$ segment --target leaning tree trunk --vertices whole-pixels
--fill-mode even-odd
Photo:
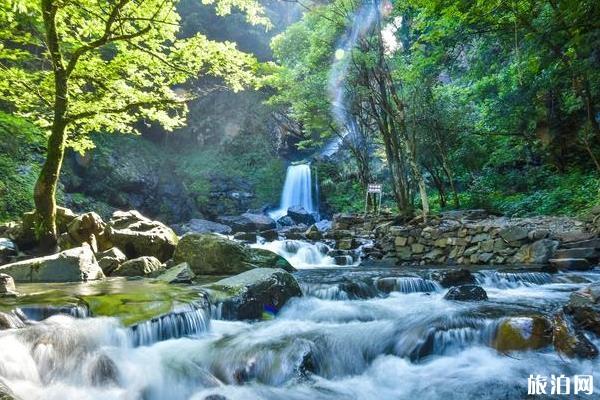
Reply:
[[[56,15],[58,7],[54,0],[42,0],[42,7],[47,46],[51,57],[54,77],[55,91],[53,108],[54,114],[51,132],[48,142],[46,158],[34,189],[34,201],[36,209],[36,221],[35,232],[41,248],[45,250],[54,250],[57,242],[56,218],[56,190],[65,150],[67,121],[66,116],[68,108],[68,77],[64,65],[59,43],[59,39],[56,27]]]

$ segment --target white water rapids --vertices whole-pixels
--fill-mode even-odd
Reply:
[[[444,290],[426,278],[403,276],[401,272],[348,269],[306,270],[296,273],[306,295],[289,302],[273,320],[254,322],[213,321],[205,324],[187,321],[161,321],[167,332],[175,330],[173,323],[186,333],[185,337],[169,339],[160,335],[158,328],[147,327],[147,341],[133,341],[134,330],[122,327],[114,318],[77,318],[59,314],[25,328],[0,331],[0,383],[9,387],[18,398],[29,400],[118,400],[293,399],[345,399],[509,399],[524,398],[529,374],[592,374],[595,378],[595,391],[600,390],[599,362],[562,359],[550,348],[535,352],[498,353],[488,346],[495,328],[504,314],[517,315],[552,311],[564,303],[571,292],[586,283],[572,283],[600,279],[600,273],[560,274],[549,279],[545,274],[505,274],[498,277],[491,272],[477,275],[490,297],[489,301],[478,303],[462,303],[443,300]],[[345,295],[331,296],[321,289],[328,288]]]

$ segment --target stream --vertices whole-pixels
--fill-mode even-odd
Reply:
[[[488,293],[489,301],[470,303],[443,300],[445,290],[431,278],[432,268],[407,268],[397,269],[331,265],[328,258],[318,259],[305,245],[286,254],[299,271],[295,273],[305,296],[289,301],[274,319],[255,322],[211,320],[207,311],[183,310],[167,319],[124,327],[116,317],[90,317],[84,312],[60,313],[23,328],[0,331],[0,381],[21,398],[54,400],[75,399],[142,399],[147,400],[170,399],[212,400],[233,399],[513,399],[526,397],[528,375],[577,374],[594,375],[597,392],[599,362],[563,359],[550,347],[538,351],[500,354],[490,346],[496,327],[504,317],[550,314],[566,302],[572,291],[600,278],[600,270],[549,275],[541,272],[503,272],[488,270],[476,272],[477,281]]]

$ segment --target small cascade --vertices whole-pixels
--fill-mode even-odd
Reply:
[[[304,296],[314,297],[325,300],[350,300],[348,293],[341,288],[339,284],[312,284],[302,283],[300,285],[302,292]]]
[[[312,243],[296,240],[285,240],[281,241],[276,241],[253,245],[254,247],[266,249],[275,252],[288,260],[292,266],[298,269],[312,268],[335,267],[340,265],[336,263],[336,258],[329,256],[331,248],[323,243]]]
[[[160,341],[194,335],[207,331],[210,323],[210,313],[204,305],[198,305],[193,303],[182,307],[172,312],[132,326],[129,329],[129,335],[133,346],[146,346]]]
[[[409,356],[413,361],[417,361],[427,356],[436,355],[438,356],[455,354],[471,346],[486,346],[490,345],[495,335],[499,322],[498,320],[458,317],[451,317],[437,323],[426,332],[423,340],[418,343],[412,350]]]
[[[386,293],[395,292],[407,293],[430,292],[440,291],[442,288],[438,282],[431,280],[418,277],[391,277],[387,278],[381,278],[376,281],[376,285],[379,290]]]
[[[28,319],[26,315],[19,309],[16,309],[9,312],[0,312],[0,329],[9,329],[22,328],[26,326],[26,322]]]
[[[316,180],[313,184],[313,182],[310,164],[299,164],[295,165],[290,165],[287,170],[286,177],[281,197],[279,209],[271,212],[270,216],[276,220],[286,215],[289,207],[301,207],[310,213],[318,213],[318,206],[315,195],[313,193],[313,189],[315,189],[314,193],[316,194]]]
[[[20,309],[27,318],[27,319],[35,321],[41,321],[53,316],[56,315],[62,314],[71,316],[75,318],[87,318],[91,316],[87,305],[78,304],[78,305],[48,306],[28,306],[20,307]]]
[[[486,271],[480,271],[475,274],[477,283],[483,286],[487,286],[502,289],[521,287],[526,287],[534,285],[539,285],[548,284],[553,282],[552,277],[549,273],[537,272],[508,272]]]

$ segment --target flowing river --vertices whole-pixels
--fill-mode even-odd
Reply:
[[[85,311],[74,309],[22,328],[0,331],[0,381],[22,399],[66,400],[143,399],[241,400],[252,399],[518,399],[526,397],[528,376],[535,374],[595,375],[596,393],[600,392],[599,362],[563,359],[550,347],[542,350],[501,354],[490,346],[497,325],[507,316],[550,315],[567,301],[570,293],[592,281],[600,280],[600,271],[550,274],[535,272],[500,272],[489,270],[475,273],[478,281],[488,293],[489,301],[468,303],[443,300],[445,290],[431,278],[431,269],[378,269],[352,266],[315,268],[315,255],[306,250],[307,262],[295,273],[305,295],[288,302],[274,319],[255,322],[211,320],[206,309],[185,308],[168,317],[125,328],[115,317],[89,317]],[[24,310],[30,318],[43,319],[36,312]]]

